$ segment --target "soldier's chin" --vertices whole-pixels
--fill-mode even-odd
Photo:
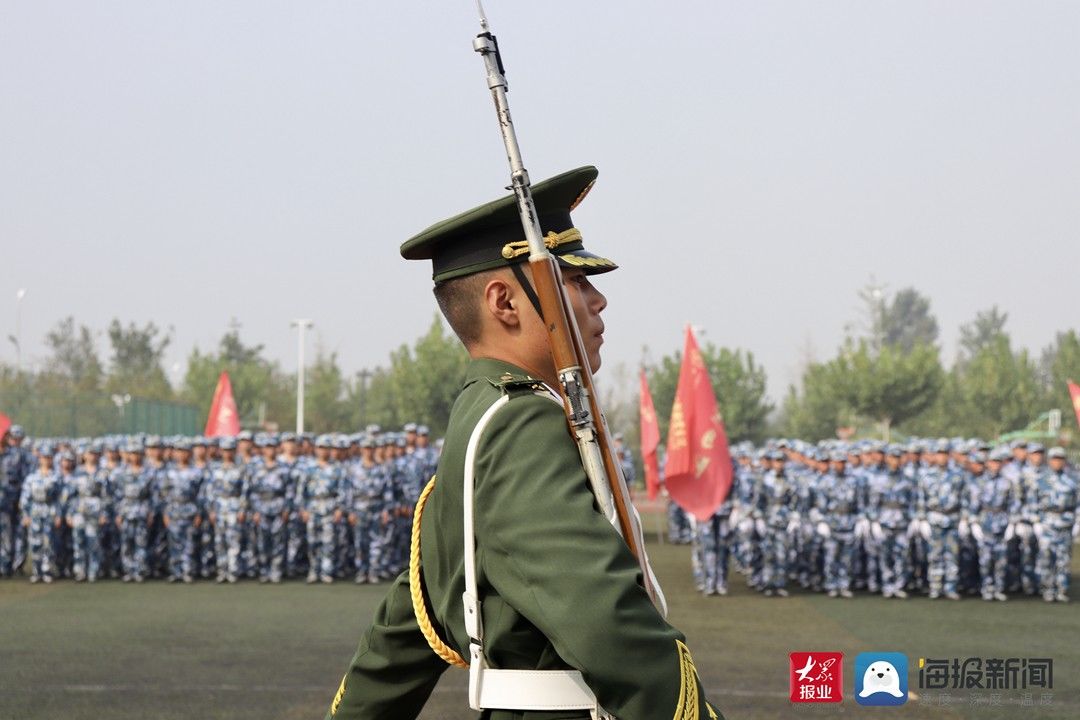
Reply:
[[[596,374],[599,370],[602,363],[602,359],[599,351],[589,354],[589,360],[592,374]]]

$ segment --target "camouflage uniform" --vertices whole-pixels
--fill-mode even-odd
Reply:
[[[832,470],[824,476],[821,487],[826,503],[825,521],[828,527],[828,535],[825,541],[825,588],[831,596],[841,595],[848,598],[851,594],[852,576],[855,546],[855,525],[859,507],[859,493],[856,479],[844,470]]]
[[[151,524],[154,516],[153,499],[153,489],[154,471],[140,466],[126,468],[118,477],[118,494],[120,498],[117,507],[117,520],[120,525],[120,536],[121,556],[124,580],[141,582],[149,573],[148,560],[148,548]]]
[[[885,597],[905,597],[904,587],[908,578],[908,551],[909,543],[907,532],[914,503],[915,489],[907,475],[898,469],[894,471],[886,470],[876,473],[868,484],[866,515],[871,524],[871,537],[880,570],[882,592]]]
[[[279,582],[282,576],[286,547],[286,519],[293,500],[287,476],[288,469],[278,464],[268,465],[263,463],[255,471],[250,484],[250,500],[256,528],[256,555],[260,582]]]
[[[1068,588],[1073,539],[1073,533],[1080,494],[1076,478],[1063,469],[1059,472],[1049,471],[1042,474],[1036,487],[1036,506],[1039,518],[1035,528],[1038,535],[1038,571],[1044,600],[1066,601]]]
[[[669,541],[673,544],[687,544],[692,537],[691,520],[688,514],[674,501],[669,498],[667,507],[668,535]]]
[[[124,466],[122,461],[106,463],[105,468],[108,474],[107,483],[109,502],[109,510],[106,523],[101,536],[103,560],[109,577],[118,578],[122,575],[123,566],[121,555],[121,549],[120,529],[116,523],[121,492],[119,485]]]
[[[783,469],[772,468],[765,473],[755,495],[753,516],[760,541],[762,561],[762,589],[768,596],[777,593],[786,596],[788,541],[789,524],[795,497],[794,488]]]
[[[395,532],[394,515],[401,502],[401,475],[397,473],[393,458],[388,456],[379,465],[379,472],[382,477],[381,486],[383,493],[380,503],[382,510],[375,524],[374,537],[371,548],[371,561],[372,571],[378,580],[388,579],[395,574],[391,552]]]
[[[1010,477],[1014,484],[1020,507],[1012,520],[1016,532],[1009,542],[1007,550],[1010,562],[1013,589],[1021,589],[1027,594],[1034,595],[1038,590],[1039,584],[1037,574],[1038,539],[1032,528],[1037,519],[1037,489],[1039,478],[1046,467],[1035,467],[1030,462],[1022,465],[1014,463],[1010,468]]]
[[[971,506],[973,521],[978,527],[977,531],[973,528],[979,544],[979,565],[982,597],[987,600],[996,599],[1005,600],[1006,566],[1006,545],[1005,534],[1009,524],[1009,519],[1018,512],[1019,502],[1014,484],[999,472],[988,471],[975,480],[971,497],[975,500]]]
[[[164,488],[165,508],[165,516],[168,522],[169,556],[170,580],[192,581],[196,559],[196,539],[200,492],[204,474],[200,469],[192,467],[179,467],[166,470],[166,483]]]
[[[695,523],[695,531],[693,563],[697,571],[696,576],[698,589],[706,595],[725,595],[727,591],[727,580],[731,543],[733,531],[730,521],[732,503],[730,493],[709,521]]]
[[[346,495],[346,504],[349,514],[349,522],[353,529],[355,568],[355,578],[358,583],[377,581],[376,570],[372,562],[372,557],[382,551],[377,546],[381,537],[376,531],[382,510],[385,476],[379,466],[373,462],[369,465],[359,461],[353,467],[347,480]]]
[[[340,516],[342,487],[344,479],[342,469],[338,463],[328,460],[317,462],[308,472],[302,484],[301,506],[306,514],[307,545],[309,554],[309,583],[319,579],[326,583],[333,582],[335,525]]]
[[[95,582],[101,572],[102,558],[101,535],[107,523],[110,510],[110,501],[108,483],[108,470],[94,466],[76,474],[70,487],[66,488],[65,511],[66,520],[73,531],[73,554],[75,579]]]
[[[919,505],[930,527],[928,558],[928,578],[931,598],[936,598],[944,591],[946,596],[956,600],[959,596],[957,590],[959,571],[958,565],[959,537],[958,523],[963,497],[963,479],[960,473],[946,468],[932,467],[923,476],[919,491]]]
[[[18,534],[19,499],[23,480],[23,458],[19,448],[9,446],[2,449],[0,453],[0,577],[6,577],[12,574],[15,551],[15,540]]]
[[[425,476],[425,466],[421,463],[419,458],[413,454],[400,457],[398,468],[401,481],[399,489],[399,501],[401,505],[398,521],[399,538],[396,549],[395,560],[395,565],[404,568],[408,563],[408,554],[411,531],[413,512],[416,503],[426,483],[430,476]]]
[[[243,574],[247,577],[254,578],[259,577],[259,565],[257,555],[257,550],[259,543],[259,528],[255,523],[252,515],[248,514],[242,529],[241,565]],[[248,506],[251,507],[251,483],[263,464],[262,456],[254,455],[249,457],[247,461],[241,462],[238,454],[238,463],[242,469],[248,491]]]
[[[214,534],[214,524],[210,522],[209,514],[213,505],[211,475],[212,466],[209,462],[193,463],[193,468],[200,472],[201,476],[199,496],[197,500],[199,524],[196,534],[196,544],[199,575],[204,578],[210,578],[216,573],[216,542]],[[206,442],[201,437],[199,441]]]
[[[310,535],[300,512],[300,504],[296,503],[290,509],[286,527],[286,548],[285,577],[296,577],[302,575],[306,569],[312,571],[317,570],[307,562],[311,549],[309,545]],[[306,459],[297,457],[289,459],[279,455],[277,462],[283,468],[289,487],[289,496],[300,499],[302,493],[302,487],[311,469]]]
[[[812,588],[820,590],[822,580],[821,567],[821,556],[822,548],[821,539],[815,530],[815,525],[823,519],[818,506],[818,484],[821,478],[815,469],[809,466],[799,470],[795,475],[794,526],[793,545],[795,550],[793,567],[800,585],[804,588]]]
[[[55,524],[60,517],[62,485],[58,474],[50,469],[46,471],[38,470],[28,476],[23,485],[19,504],[24,516],[29,519],[29,542],[33,563],[31,579],[34,583],[40,580],[51,582],[54,572],[55,550],[54,546],[55,534]]]
[[[731,493],[733,497],[733,510],[730,520],[735,532],[735,557],[738,569],[748,576],[748,581],[753,582],[754,578],[759,575],[760,561],[752,515],[754,498],[760,477],[754,468],[748,464],[740,464],[733,477],[733,485]]]
[[[246,475],[243,468],[233,462],[219,462],[211,466],[208,492],[214,527],[215,553],[218,581],[236,582],[241,570],[240,559],[248,491]]]

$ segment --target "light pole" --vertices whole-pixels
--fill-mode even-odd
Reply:
[[[299,434],[304,432],[304,405],[305,371],[304,351],[305,347],[305,329],[313,327],[313,321],[309,319],[297,319],[292,322],[292,327],[298,328],[298,360],[297,383],[297,408],[296,431]]]
[[[16,366],[17,372],[21,372],[21,310],[22,302],[27,292],[26,288],[19,288],[16,293],[16,332],[14,342],[16,349]]]
[[[359,398],[360,418],[361,423],[367,424],[367,390],[368,380],[372,377],[373,373],[366,368],[358,372],[358,378],[360,385],[360,394]]]
[[[122,394],[112,394],[111,398],[114,404],[118,409],[121,427],[121,432],[123,430],[125,411],[125,406],[131,402],[132,396],[128,393],[124,393]]]

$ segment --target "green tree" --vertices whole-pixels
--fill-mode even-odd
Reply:
[[[1040,413],[1040,391],[1035,363],[1031,360],[1026,350],[1013,352],[1007,335],[1001,334],[980,350],[965,364],[954,369],[957,379],[959,400],[955,420],[957,432],[990,439],[1008,431],[1023,428]]]
[[[240,325],[234,321],[220,342],[217,352],[204,354],[195,347],[189,357],[182,393],[185,400],[198,406],[203,415],[208,413],[218,379],[222,371],[228,371],[241,421],[245,427],[257,427],[260,421],[283,428],[294,426],[296,418],[295,375],[283,373],[277,363],[264,359],[262,345],[245,345],[239,335]]]
[[[1080,384],[1080,334],[1075,330],[1057,333],[1054,342],[1043,351],[1040,363],[1040,376],[1045,404],[1047,408],[1056,408],[1062,410],[1063,416],[1062,421],[1063,427],[1074,428],[1073,422],[1075,415],[1067,384],[1070,380]],[[1071,437],[1080,437],[1080,433],[1073,431]]]
[[[91,331],[85,324],[76,328],[74,318],[70,316],[59,322],[46,336],[46,343],[52,353],[47,361],[42,384],[50,389],[63,390],[79,393],[95,393],[101,389],[104,372]]]
[[[342,431],[355,426],[356,417],[349,404],[347,382],[337,362],[337,353],[326,353],[319,347],[314,363],[307,370],[305,393],[305,428],[314,432]]]
[[[708,370],[729,441],[733,443],[745,440],[760,442],[766,436],[768,417],[774,407],[766,396],[766,374],[764,368],[757,364],[752,353],[719,347],[707,342],[701,349],[702,357]],[[660,425],[662,437],[666,437],[670,411],[674,400],[682,359],[681,351],[664,357],[656,365],[646,370]]]
[[[871,418],[879,424],[883,438],[889,439],[892,425],[902,423],[920,414],[932,405],[942,385],[944,376],[937,348],[926,344],[917,344],[905,350],[901,345],[886,344],[879,352],[873,352],[868,342],[862,340],[856,345],[848,344],[834,361],[835,366],[829,375],[839,396],[856,414]]]
[[[107,329],[112,352],[106,388],[110,393],[129,393],[134,396],[151,399],[162,400],[172,399],[173,391],[168,381],[163,365],[164,354],[171,341],[171,335],[163,332],[151,321],[141,328],[130,322],[126,328],[115,318]]]
[[[996,305],[988,310],[978,312],[971,322],[961,325],[959,343],[961,350],[961,356],[965,361],[975,356],[985,348],[992,346],[998,338],[1005,335],[1005,327],[1008,317],[1008,313],[1000,312]]]
[[[359,372],[349,391],[349,404],[355,410],[357,419],[354,425],[358,427],[364,427],[369,424],[377,424],[385,428],[400,427],[403,423],[399,416],[396,391],[393,375],[390,369],[379,367],[372,371],[366,370]]]
[[[801,379],[801,390],[791,385],[783,406],[780,427],[784,435],[814,442],[837,437],[840,428],[853,425],[855,421],[852,409],[846,404],[843,393],[838,390],[842,380],[838,376],[838,367],[835,362],[825,363],[811,363],[804,372]]]
[[[930,407],[920,414],[899,425],[899,429],[905,434],[926,437],[943,437],[958,434],[969,435],[967,420],[964,416],[963,384],[964,380],[958,364],[944,374],[941,387]]]
[[[373,422],[385,428],[399,427],[406,422],[422,422],[428,425],[433,435],[440,435],[445,432],[452,404],[461,390],[469,360],[468,355],[458,339],[446,329],[441,317],[436,314],[427,332],[410,347],[406,344],[391,352],[389,367],[377,369],[357,378],[348,394],[348,403],[355,414],[357,427]]]
[[[911,352],[919,345],[928,346],[934,344],[938,337],[938,324],[930,309],[930,300],[911,287],[896,292],[892,300],[883,306],[881,326],[883,345],[901,349],[904,353]]]

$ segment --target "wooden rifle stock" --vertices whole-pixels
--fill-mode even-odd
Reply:
[[[632,518],[628,488],[615,455],[605,416],[600,408],[590,365],[571,304],[562,283],[560,267],[549,253],[546,257],[530,260],[533,281],[549,334],[549,343],[557,374],[560,380],[559,386],[571,431],[578,440],[582,425],[591,430],[597,444],[619,529],[630,550],[641,566],[644,588],[656,602],[656,592],[641,542],[641,535],[636,519]],[[562,381],[567,375],[576,373],[582,385],[577,396]],[[583,408],[575,407],[583,395],[588,398],[587,416],[582,414]],[[603,506],[603,498],[597,499]]]
[[[651,571],[644,549],[641,528],[630,502],[629,492],[613,450],[613,444],[598,402],[590,366],[573,310],[562,282],[559,266],[545,245],[509,109],[505,73],[497,42],[480,7],[482,32],[473,40],[473,48],[482,57],[511,171],[511,181],[529,250],[529,262],[544,321],[547,327],[550,347],[569,427],[578,447],[586,474],[602,513],[619,531],[641,568],[644,588],[659,610],[666,615],[666,603]]]

